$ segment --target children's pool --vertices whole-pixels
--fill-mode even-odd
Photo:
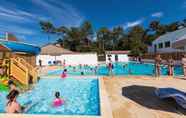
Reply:
[[[147,63],[142,63],[142,64],[134,62],[130,62],[128,63],[114,63],[114,67],[112,72],[114,76],[115,75],[150,75],[150,76],[154,75],[155,70],[153,69],[155,68],[153,64]],[[104,64],[99,66],[98,66],[96,71],[96,67],[90,66],[83,67],[85,66],[79,67],[80,66],[72,67],[66,67],[68,75],[81,75],[82,71],[84,75],[109,75],[109,71],[106,65]],[[175,66],[174,69],[174,76],[183,75],[183,70],[181,66]],[[63,70],[59,70],[61,69],[57,70],[53,70],[48,72],[48,75],[59,75],[61,74]],[[168,70],[167,66],[161,66],[161,75],[168,75]]]
[[[96,79],[75,79],[67,78],[63,80],[58,78],[54,79],[41,79],[37,85],[32,90],[20,95],[17,100],[23,105],[27,103],[30,103],[32,107],[25,113],[27,114],[52,114],[61,115],[59,114],[66,115],[100,115],[99,90],[98,80]],[[54,95],[56,91],[60,92],[62,98],[64,99],[65,103],[63,106],[54,108],[52,105],[52,101],[55,99]],[[6,97],[7,93],[5,92],[1,92],[0,95],[0,112],[5,112],[4,107],[5,109],[6,103]]]

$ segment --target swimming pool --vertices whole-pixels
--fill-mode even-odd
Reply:
[[[100,108],[99,91],[99,87],[98,83],[99,83],[97,79],[76,79],[68,78],[63,80],[58,78],[54,79],[41,79],[39,82],[32,90],[20,95],[18,98],[18,100],[22,105],[31,101],[33,103],[34,103],[32,107],[25,113],[27,114],[43,114],[64,115],[100,115]],[[61,93],[61,97],[64,99],[65,103],[63,106],[59,107],[56,108],[52,107],[52,101],[55,99],[54,94],[57,90]],[[1,92],[0,95],[0,112],[4,112],[4,109],[6,105],[6,97],[7,93],[5,92]]]
[[[142,64],[134,62],[131,62],[127,63],[114,63],[113,74],[114,75],[150,75],[150,76],[154,75],[154,65],[149,63],[142,63]],[[74,67],[76,68],[74,71],[73,67],[67,67],[66,66],[68,75],[81,75],[81,71],[82,73],[83,71],[84,75],[109,75],[109,71],[106,65],[104,64],[101,65],[97,67],[97,71],[95,71],[95,67],[94,66],[86,67],[81,67],[81,68],[78,66]],[[181,66],[175,66],[174,69],[174,76],[183,75],[183,70]],[[63,70],[59,70],[61,69],[57,70],[53,70],[48,72],[48,75],[59,75],[61,74]],[[161,66],[161,75],[167,75],[168,73],[168,68],[165,66]]]

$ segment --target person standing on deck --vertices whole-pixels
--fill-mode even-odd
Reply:
[[[173,61],[172,56],[168,61],[168,74],[169,76],[173,76],[174,72],[174,59]]]
[[[185,53],[182,59],[182,63],[183,67],[184,77],[186,77],[186,55]]]
[[[161,58],[159,53],[155,58],[155,76],[158,77],[159,77],[161,73],[160,74],[161,68],[160,70],[161,64],[162,59]]]
[[[39,62],[39,66],[42,67],[42,60],[40,58]]]
[[[113,67],[111,58],[107,59],[109,60],[108,67],[109,71],[109,75],[112,75],[112,71]]]
[[[65,68],[66,64],[66,60],[64,58],[63,63],[63,68]]]

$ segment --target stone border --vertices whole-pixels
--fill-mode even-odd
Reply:
[[[100,106],[100,116],[96,116],[80,115],[41,115],[25,114],[10,114],[2,113],[0,114],[0,118],[113,118],[112,112],[108,96],[104,83],[103,78],[101,78],[95,77],[98,78],[99,90]]]

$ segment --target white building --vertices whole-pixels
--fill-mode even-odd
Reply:
[[[98,64],[97,53],[79,53],[73,52],[71,51],[60,47],[52,44],[48,44],[50,45],[47,45],[41,48],[41,53],[36,58],[36,64],[39,65],[39,60],[41,60],[43,66],[44,64],[44,66],[51,65],[64,64],[65,62],[65,65],[76,65],[83,64],[92,65],[96,65]]]
[[[129,51],[107,51],[105,52],[106,58],[106,63],[107,63],[111,60],[113,62],[128,62],[129,60],[129,56],[128,58]]]
[[[176,31],[167,33],[159,37],[155,40],[152,42],[152,46],[149,46],[148,48],[148,52],[151,53],[164,53],[179,52],[183,52],[185,50],[186,52],[186,43],[182,43],[179,47],[175,46],[178,44],[178,40],[179,41],[186,38],[186,28],[182,28],[184,29],[180,29]]]

